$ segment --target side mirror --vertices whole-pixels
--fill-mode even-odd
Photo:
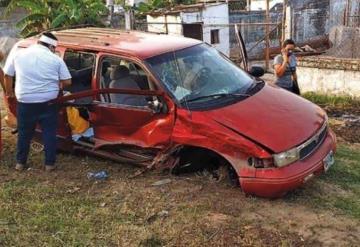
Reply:
[[[253,76],[258,78],[263,76],[265,74],[265,70],[262,67],[258,66],[252,66],[249,72],[249,74]]]

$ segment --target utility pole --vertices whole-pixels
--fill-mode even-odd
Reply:
[[[266,0],[266,24],[267,22],[266,29],[266,51],[265,53],[266,71],[269,71],[270,50],[270,39],[269,35],[270,29],[269,31],[270,16],[270,12],[269,14],[270,9],[270,5],[269,1],[271,0]]]
[[[346,5],[345,15],[345,19],[344,23],[345,21],[345,26],[349,26],[350,18],[348,17],[352,14],[350,13],[351,11],[351,5],[350,0],[347,0]]]
[[[135,25],[134,13],[132,9],[125,11],[125,29],[128,30],[133,30]]]
[[[110,24],[111,27],[113,25],[112,20],[113,22],[114,8],[114,0],[106,0],[106,5],[109,10],[109,13],[108,20]]]
[[[168,34],[169,34],[168,25],[167,17],[166,13],[164,17],[165,23],[164,22],[165,26],[165,33]]]
[[[284,0],[283,3],[283,10],[282,27],[282,31],[281,42],[280,41],[281,45],[285,40],[286,24],[287,19],[286,18],[287,12],[288,0]]]
[[[247,11],[251,11],[251,0],[247,0],[247,6],[246,7]]]

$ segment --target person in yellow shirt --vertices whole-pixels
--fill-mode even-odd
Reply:
[[[80,135],[84,133],[90,126],[89,122],[80,116],[80,114],[79,110],[75,107],[66,107],[66,109],[68,121],[69,124],[72,132],[72,135]]]
[[[66,109],[68,122],[71,130],[72,138],[74,141],[78,141],[82,137],[86,137],[90,138],[94,135],[93,128],[91,128],[89,121],[88,121],[82,117],[78,108],[71,106],[67,106]],[[70,92],[66,91],[64,91],[64,96],[67,96],[71,94]]]

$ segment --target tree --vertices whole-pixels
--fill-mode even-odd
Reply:
[[[192,4],[196,2],[196,0],[150,0],[146,3],[142,2],[143,3],[140,3],[137,10],[141,13],[144,13],[158,9],[165,8],[169,8],[174,7],[174,6],[183,4],[184,5]]]
[[[8,14],[16,8],[24,8],[28,14],[16,24],[20,30],[21,34],[26,37],[43,31],[52,28],[66,27],[83,24],[92,24],[97,25],[101,24],[101,17],[107,13],[107,9],[102,0],[11,0],[6,9],[6,14]]]
[[[82,24],[89,24],[100,25],[101,23],[100,16],[106,14],[108,10],[102,1],[103,0],[62,0],[60,6],[57,11],[54,12],[56,17],[52,20],[51,27],[56,28],[64,25],[67,26]]]
[[[0,0],[0,7],[6,7],[8,5],[11,0]]]

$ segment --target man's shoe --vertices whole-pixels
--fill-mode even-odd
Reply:
[[[26,167],[25,165],[18,163],[17,163],[15,167],[16,170],[19,171],[24,171]]]
[[[45,167],[45,171],[48,172],[49,172],[53,171],[57,169],[57,166],[55,165],[46,165]]]

